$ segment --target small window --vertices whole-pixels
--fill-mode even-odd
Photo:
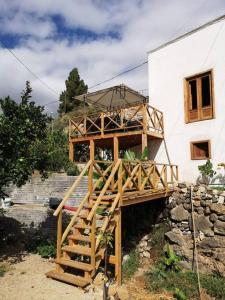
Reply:
[[[184,85],[185,91],[185,119],[186,123],[198,121],[203,120],[212,119],[214,110],[213,105],[213,88],[212,75],[212,71],[210,71],[205,73],[201,74],[185,79]]]
[[[211,157],[211,145],[209,140],[205,140],[207,141],[201,141],[191,142],[191,159],[194,160],[210,159]]]

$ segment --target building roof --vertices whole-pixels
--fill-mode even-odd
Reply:
[[[100,107],[107,110],[112,110],[117,108],[126,107],[132,106],[139,103],[144,103],[148,101],[148,98],[144,96],[138,92],[125,85],[121,84],[104,89],[100,90],[90,93],[84,94],[79,96],[75,96],[75,99],[84,102]]]
[[[209,26],[221,21],[225,19],[225,14],[204,24],[198,27],[193,30],[186,33],[176,38],[161,45],[147,52],[149,54],[153,53],[163,48],[180,40],[201,30]]]

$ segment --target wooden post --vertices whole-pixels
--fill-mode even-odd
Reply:
[[[73,142],[70,141],[69,144],[69,160],[73,162],[74,160],[74,146],[75,146]]]
[[[101,116],[101,136],[105,135],[104,134],[104,114],[102,111]]]
[[[114,161],[116,162],[119,158],[119,142],[118,137],[114,136],[113,139],[113,153]]]
[[[121,254],[121,246],[122,248],[121,241],[121,209],[120,207],[116,217],[116,221],[115,236],[115,255],[116,259],[115,268],[115,277],[118,285],[120,286],[122,283],[122,274],[121,261],[122,263]]]
[[[141,191],[142,189],[142,166],[140,161],[138,171],[138,190]]]
[[[147,139],[147,134],[142,134],[142,154],[143,152],[144,151],[147,146],[148,148]]]
[[[143,131],[146,135],[147,131],[147,124],[148,126],[147,121],[147,108],[145,104],[143,104],[142,112],[143,116]]]
[[[92,139],[90,139],[90,160],[94,160],[95,154],[95,147],[94,140]]]
[[[58,216],[57,225],[57,260],[60,260],[61,258],[61,248],[62,232],[62,209],[61,209]],[[62,272],[63,272],[63,270],[61,266],[59,265],[57,265],[57,271]]]
[[[95,268],[95,255],[96,241],[95,236],[96,238],[96,213],[95,213],[92,220],[91,231],[91,266],[92,266],[94,270]]]

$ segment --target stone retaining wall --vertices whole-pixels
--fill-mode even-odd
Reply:
[[[46,180],[42,180],[40,176],[36,175],[32,176],[31,180],[23,186],[19,188],[12,186],[9,192],[10,197],[14,203],[27,204],[44,204],[48,203],[50,197],[55,197],[62,198],[73,183],[76,180],[77,176],[68,176],[63,173],[52,173]],[[88,181],[88,177],[83,177],[80,182],[75,191],[68,200],[67,205],[75,206],[79,206],[79,204],[82,200],[87,192]]]
[[[225,276],[225,193],[204,185],[194,185],[192,195],[193,203],[193,213],[196,232],[196,237],[200,270],[203,272],[215,272]],[[187,268],[191,268],[193,261],[193,234],[191,196],[191,189],[189,185],[185,184],[178,184],[177,189],[169,199],[166,210],[169,217],[172,230],[166,233],[166,237],[173,246],[176,253],[182,257],[182,265]]]

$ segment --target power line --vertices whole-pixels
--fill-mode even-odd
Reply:
[[[88,88],[89,89],[91,89],[98,86],[102,84],[110,81],[129,72],[130,72],[142,66],[147,63],[149,62],[147,61],[146,61],[142,62],[142,63],[127,70],[117,74],[114,76],[110,78],[96,84]]]
[[[91,89],[98,86],[102,84],[110,81],[118,77],[123,75],[136,69],[142,66],[147,63],[149,62],[147,61],[145,61],[140,64],[133,67],[127,70],[117,74],[110,78],[96,84],[88,88],[89,89]],[[45,104],[43,105],[46,106],[47,106],[54,103],[59,102],[59,100],[55,100],[57,101],[52,101]],[[143,91],[148,90],[147,88],[145,89],[137,90],[139,91]]]
[[[43,85],[53,93],[57,95],[59,94],[53,89],[38,76],[32,71],[30,67],[29,67],[15,54],[13,50],[9,49],[5,43],[1,40],[0,41],[0,42],[14,57],[29,73],[31,73],[34,78],[35,78]]]

